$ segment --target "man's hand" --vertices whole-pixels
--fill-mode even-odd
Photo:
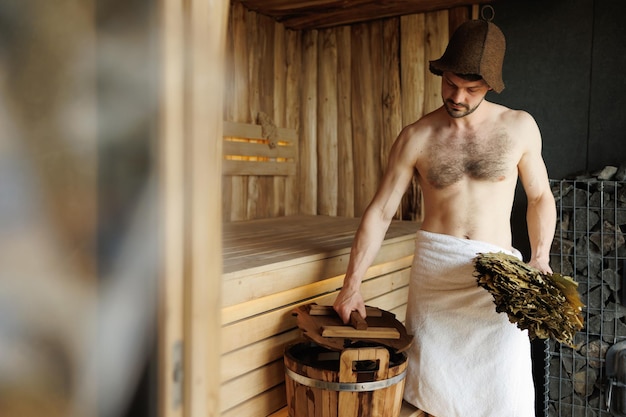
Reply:
[[[333,307],[345,325],[349,322],[351,313],[353,311],[358,311],[364,319],[366,316],[366,311],[364,301],[360,291],[344,286],[338,295],[334,303]]]
[[[551,275],[553,272],[550,266],[549,265],[549,261],[544,261],[537,259],[531,259],[528,263],[530,266],[535,268],[541,271],[542,273]]]

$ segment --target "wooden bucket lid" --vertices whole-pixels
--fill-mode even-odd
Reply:
[[[321,306],[313,303],[300,306],[293,310],[293,314],[297,317],[297,324],[305,337],[319,345],[332,350],[341,351],[356,343],[365,343],[376,345],[385,346],[398,353],[407,350],[413,342],[413,336],[408,335],[403,324],[397,320],[394,314],[374,307],[367,307],[367,316],[364,320],[354,311],[352,323],[345,326],[331,306]]]

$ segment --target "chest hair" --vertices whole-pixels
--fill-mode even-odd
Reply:
[[[450,136],[441,140],[432,140],[429,149],[429,168],[427,174],[427,178],[431,185],[439,189],[455,184],[465,177],[476,180],[493,181],[503,180],[507,171],[508,156],[511,151],[511,141],[506,132],[490,132],[484,137],[478,137],[474,135],[468,135],[461,137]]]

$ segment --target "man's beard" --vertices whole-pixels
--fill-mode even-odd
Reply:
[[[454,118],[461,118],[466,116],[472,113],[477,109],[484,99],[483,97],[477,105],[472,108],[462,103],[456,103],[450,99],[444,99],[444,106],[449,115]],[[451,107],[454,106],[460,106],[465,110],[458,110]]]

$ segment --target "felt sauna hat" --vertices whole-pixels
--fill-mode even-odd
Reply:
[[[495,92],[500,93],[504,88],[502,77],[502,68],[505,51],[505,39],[501,30],[493,23],[482,20],[470,20],[459,26],[453,34],[442,57],[438,60],[430,61],[429,69],[433,74],[440,75],[445,71],[466,75],[473,74],[480,75]]]

